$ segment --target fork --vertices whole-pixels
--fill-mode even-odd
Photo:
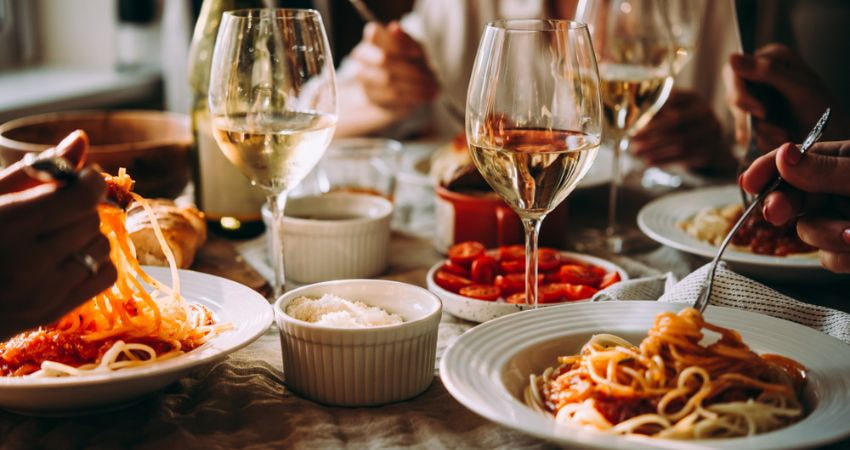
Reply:
[[[755,209],[765,199],[767,195],[776,190],[782,184],[783,180],[781,176],[777,176],[775,180],[762,190],[756,198],[746,209],[738,220],[733,226],[721,244],[719,249],[712,262],[702,286],[698,297],[693,306],[696,309],[703,312],[710,301],[715,274],[717,266],[724,252],[739,229]],[[803,157],[814,143],[815,143],[822,137],[823,131],[829,120],[831,111],[828,107],[810,132],[798,150]]]

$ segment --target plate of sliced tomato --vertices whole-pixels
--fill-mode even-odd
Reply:
[[[447,259],[437,263],[429,270],[426,281],[429,290],[441,297],[445,311],[457,317],[476,322],[484,322],[508,314],[526,309],[525,300],[525,248],[521,245],[502,246],[495,249],[487,249],[479,242],[470,241],[456,244],[449,249]],[[597,291],[629,278],[624,269],[604,259],[584,254],[557,250],[549,248],[539,248],[538,253],[538,297],[540,306],[549,306],[566,302],[588,301]]]

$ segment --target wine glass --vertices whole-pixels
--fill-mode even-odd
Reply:
[[[473,162],[488,183],[520,217],[524,226],[526,241],[526,304],[534,308],[538,305],[537,284],[537,240],[540,226],[546,215],[565,199],[587,172],[594,160],[601,141],[602,116],[598,72],[589,33],[585,25],[577,22],[557,20],[500,20],[488,24],[480,42],[469,86],[466,114],[466,134]]]
[[[337,110],[335,72],[327,38],[319,13],[312,10],[286,9],[249,9],[226,12],[223,16],[212,58],[209,93],[209,103],[213,133],[225,156],[254,184],[264,189],[272,216],[272,263],[275,273],[274,292],[275,298],[282,293],[285,280],[280,229],[287,193],[304,178],[322,157],[335,131]]]
[[[610,252],[621,253],[627,246],[626,238],[621,232],[617,223],[617,198],[622,179],[621,168],[622,154],[628,149],[630,136],[646,125],[667,99],[673,86],[674,62],[676,54],[669,19],[664,13],[662,0],[581,0],[577,10],[577,19],[588,24],[599,66],[606,137],[614,141],[611,188],[609,196],[608,225],[603,236],[595,236]]]
[[[701,27],[702,14],[706,3],[702,0],[661,0],[660,8],[669,24],[671,37],[674,43],[673,75],[678,75],[687,64],[695,50]]]

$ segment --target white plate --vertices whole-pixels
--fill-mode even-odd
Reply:
[[[488,321],[502,316],[529,309],[527,305],[512,304],[500,299],[496,301],[489,301],[474,299],[451,292],[440,287],[434,280],[434,274],[447,260],[442,260],[431,267],[427,275],[426,282],[428,289],[439,297],[443,303],[443,310],[459,318],[480,323]],[[559,252],[562,257],[567,258],[601,267],[608,272],[617,271],[620,275],[622,282],[629,279],[627,272],[619,266],[606,260],[596,257],[579,253],[567,252]],[[541,308],[561,305],[567,302],[540,304]],[[569,303],[584,302],[588,300],[580,300]]]
[[[706,188],[668,195],[653,201],[643,207],[638,215],[637,221],[641,231],[654,240],[664,245],[689,253],[713,259],[717,251],[717,247],[692,237],[679,227],[678,223],[691,218],[700,210],[706,207],[718,207],[725,206],[741,201],[737,185]],[[722,257],[734,270],[757,278],[783,281],[833,278],[836,276],[822,268],[818,258],[812,255],[792,255],[784,257],[757,254],[728,248]]]
[[[757,352],[778,353],[796,360],[808,368],[807,394],[804,401],[817,406],[802,421],[785,428],[749,438],[679,441],[619,437],[589,430],[557,424],[552,418],[528,408],[521,400],[529,376],[555,364],[557,356],[577,353],[583,343],[596,333],[614,333],[636,343],[643,338],[659,312],[680,310],[685,305],[668,303],[627,301],[572,304],[514,314],[475,327],[457,339],[443,355],[440,366],[441,378],[448,391],[463,405],[480,415],[504,426],[564,445],[580,448],[724,448],[747,449],[809,447],[833,442],[850,434],[850,346],[817,331],[794,323],[746,311],[709,306],[706,314],[707,320],[739,331],[747,344]]]
[[[177,380],[201,365],[215,361],[251,343],[265,332],[273,322],[273,309],[266,299],[255,291],[241,284],[216,276],[180,269],[181,292],[188,302],[203,304],[213,312],[219,323],[231,323],[235,328],[218,334],[200,347],[177,357],[145,366],[120,370],[106,374],[97,374],[77,377],[51,378],[0,377],[0,408],[31,414],[59,415],[88,412],[113,407],[160,389]],[[170,284],[170,274],[167,268],[144,266],[145,271],[158,280]]]

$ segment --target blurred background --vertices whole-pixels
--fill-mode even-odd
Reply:
[[[0,122],[37,113],[85,109],[162,109],[184,113],[189,113],[191,97],[189,89],[187,63],[192,32],[202,4],[202,0],[0,0]],[[337,63],[360,40],[364,23],[348,2],[329,0],[282,0],[270,2],[277,6],[317,8],[323,13]],[[413,0],[370,0],[369,5],[382,20],[398,19],[412,7]]]

